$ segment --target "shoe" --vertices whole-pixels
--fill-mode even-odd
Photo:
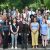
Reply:
[[[46,46],[45,47],[46,49]]]
[[[45,48],[45,46],[42,47]]]
[[[13,45],[11,48],[12,49],[14,49]]]
[[[17,47],[14,48],[17,49]]]
[[[37,45],[36,48],[38,48]]]
[[[33,48],[34,50],[34,47]]]
[[[37,48],[38,48],[37,44],[36,47]]]

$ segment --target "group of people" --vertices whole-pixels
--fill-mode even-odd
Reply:
[[[39,44],[38,43],[38,39],[40,34],[42,41],[42,46],[45,47],[48,45],[48,41],[50,40],[50,9],[49,11],[46,7],[46,9],[44,8],[40,9],[39,7],[36,11],[33,11],[32,7],[29,11],[29,8],[27,6],[22,10],[21,14],[17,8],[16,10],[14,6],[13,9],[14,10],[8,9],[6,12],[5,8],[3,11],[0,11],[0,44],[3,44],[3,48],[7,48],[9,43],[11,43],[12,48],[11,46],[12,50],[15,46],[15,49],[17,49],[17,43],[18,35],[22,36],[21,37],[21,41],[22,45],[21,43],[22,48],[27,48],[27,46],[28,40],[27,42],[28,38],[27,35],[28,37],[30,32],[31,36],[32,42],[32,47],[35,48],[37,48]]]

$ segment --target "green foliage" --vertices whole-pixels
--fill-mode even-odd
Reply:
[[[7,3],[9,8],[10,6],[12,8],[14,6],[20,9],[20,8],[24,8],[24,7],[29,5],[29,4],[33,3],[33,0],[3,0],[5,1],[2,0],[2,4],[0,4],[5,6],[3,7],[5,7]],[[0,6],[2,7],[4,6]],[[3,3],[4,3],[5,4],[3,4]]]
[[[49,8],[50,10],[50,0],[44,0],[44,5],[48,7],[46,8]]]
[[[0,0],[0,4],[5,2],[7,0]]]
[[[32,7],[34,9],[38,9],[36,8],[41,7],[41,5],[48,7],[50,10],[50,0],[0,0],[0,8],[3,9],[7,7],[8,9],[8,7],[11,8],[14,6],[20,10],[22,10],[25,6]]]

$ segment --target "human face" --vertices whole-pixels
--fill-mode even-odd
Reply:
[[[6,13],[6,10],[4,8],[4,13]]]
[[[18,9],[16,9],[16,12],[18,12]]]
[[[15,20],[14,18],[13,23],[16,23],[16,19]]]
[[[15,7],[13,7],[13,10],[15,10]]]
[[[25,13],[24,9],[23,11],[22,9],[23,13]]]
[[[35,17],[34,20],[35,23],[37,21]]]
[[[28,10],[28,7],[26,5],[25,10]]]
[[[43,17],[43,23],[47,22],[46,21]]]
[[[41,15],[41,11],[39,11],[39,15]]]

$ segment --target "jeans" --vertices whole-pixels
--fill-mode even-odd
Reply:
[[[18,32],[17,34],[13,35],[15,34],[11,34],[12,42],[12,46],[16,45],[14,46],[17,47],[17,42]]]

